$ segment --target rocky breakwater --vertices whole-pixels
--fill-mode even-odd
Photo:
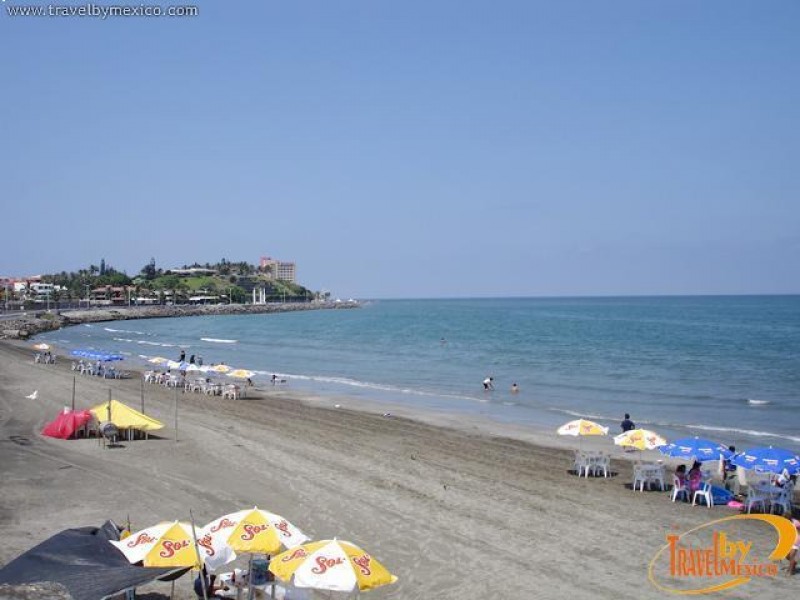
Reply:
[[[25,339],[42,332],[55,330],[67,326],[85,323],[139,319],[216,315],[257,314],[294,311],[357,308],[361,304],[354,301],[342,302],[279,303],[260,305],[242,304],[220,305],[198,305],[110,307],[95,307],[87,309],[43,312],[29,312],[18,317],[0,321],[0,338],[11,339]]]

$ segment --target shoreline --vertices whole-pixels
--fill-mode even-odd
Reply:
[[[139,410],[141,384],[139,378],[115,380],[76,376],[65,359],[54,365],[34,364],[25,342],[0,342],[0,439],[11,442],[1,445],[0,525],[4,533],[0,563],[4,563],[64,528],[99,524],[109,517],[141,529],[161,520],[185,519],[190,507],[201,524],[227,512],[256,505],[286,517],[314,539],[337,537],[359,543],[399,577],[398,583],[370,592],[373,599],[435,597],[445,600],[501,597],[525,600],[568,594],[574,598],[664,598],[647,580],[647,566],[671,530],[683,531],[736,512],[723,507],[708,509],[669,502],[669,492],[632,492],[630,456],[614,456],[611,478],[578,478],[568,472],[572,449],[593,447],[594,439],[561,438],[565,447],[552,448],[545,436],[536,441],[515,439],[509,430],[491,432],[474,426],[469,420],[451,417],[451,423],[431,422],[397,411],[391,418],[363,410],[359,402],[325,398],[262,385],[237,402],[193,393],[177,393],[157,385],[144,385],[147,414],[162,420],[166,427],[149,440],[128,442],[111,451],[94,440],[53,440],[38,433],[69,401],[74,377],[77,384],[76,409],[104,402],[110,388],[115,398]],[[754,580],[726,596],[732,598],[789,593],[796,587],[792,578]],[[190,577],[177,581],[175,599],[193,599]],[[154,584],[140,590],[152,599],[167,597],[169,584]],[[177,431],[175,427],[176,397],[180,411]],[[608,439],[597,439],[603,446],[615,448]],[[35,388],[38,400],[24,398]],[[491,577],[475,576],[477,567]]]
[[[24,340],[43,332],[57,330],[65,327],[89,323],[146,319],[218,315],[262,314],[314,310],[330,310],[360,308],[360,302],[348,301],[346,302],[327,302],[251,304],[186,305],[156,306],[95,307],[84,309],[69,309],[62,311],[32,311],[24,313],[18,318],[11,318],[0,321],[0,339],[19,339]]]

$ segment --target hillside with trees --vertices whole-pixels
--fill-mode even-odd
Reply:
[[[317,294],[299,284],[276,279],[272,273],[244,261],[232,262],[224,258],[215,263],[192,263],[173,270],[158,268],[154,257],[133,277],[108,265],[102,259],[99,266],[93,265],[75,272],[62,272],[42,276],[42,282],[58,286],[52,295],[51,301],[86,299],[91,291],[106,287],[116,288],[125,287],[130,298],[136,299],[145,297],[159,304],[171,300],[179,303],[198,296],[223,302],[241,303],[249,301],[254,287],[265,287],[268,302],[291,301],[306,301],[316,298]]]

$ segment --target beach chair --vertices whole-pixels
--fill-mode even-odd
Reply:
[[[705,499],[707,507],[710,508],[714,505],[711,482],[709,481],[705,481],[700,488],[694,492],[692,502],[692,506],[696,505],[698,497]]]
[[[602,472],[604,478],[608,478],[610,469],[610,457],[604,453],[600,452],[597,456],[594,457],[591,465],[594,475],[597,476]]]
[[[787,483],[774,498],[771,503],[771,510],[774,511],[776,507],[780,507],[781,513],[782,515],[791,517],[793,513],[793,500],[794,486],[789,483]]]
[[[679,478],[675,475],[673,475],[673,486],[671,498],[672,502],[674,502],[677,500],[678,496],[682,496],[682,500],[689,501],[689,493],[687,488],[681,482]]]
[[[573,468],[575,472],[579,477],[584,476],[588,477],[588,473],[590,466],[590,461],[587,455],[579,451],[576,451],[573,463]]]
[[[748,491],[745,506],[747,513],[751,513],[752,509],[760,504],[762,512],[766,512],[767,508],[768,500],[766,496],[759,493],[757,491],[754,487],[748,487]]]
[[[633,482],[632,487],[635,492],[638,489],[643,492],[645,484],[649,484],[648,478],[643,465],[635,463],[633,469]]]

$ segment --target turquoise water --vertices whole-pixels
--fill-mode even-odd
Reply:
[[[635,422],[671,437],[696,434],[736,445],[771,444],[800,449],[800,296],[750,297],[404,300],[370,302],[360,309],[257,315],[143,320],[79,326],[40,336],[66,349],[89,348],[120,351],[133,357],[162,355],[177,360],[181,348],[210,361],[255,370],[264,384],[274,372],[288,378],[291,387],[324,394],[349,396],[479,415],[499,421],[553,427],[577,416],[588,416],[611,426],[615,433],[623,413],[630,412]],[[481,382],[488,374],[494,377],[496,390],[484,393]],[[521,392],[510,394],[510,385],[517,382]]]

